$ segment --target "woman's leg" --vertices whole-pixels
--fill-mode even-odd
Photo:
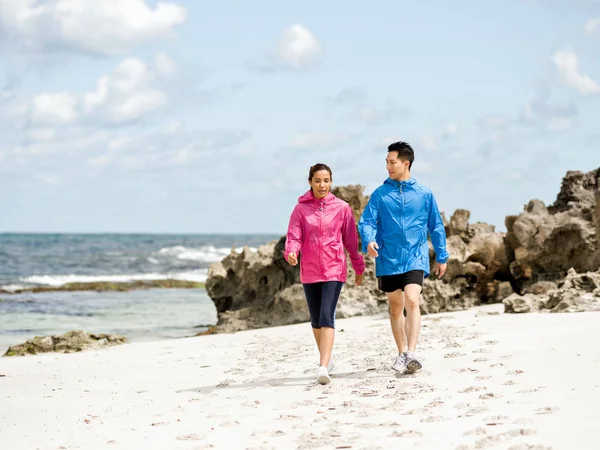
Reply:
[[[321,295],[322,289],[321,287],[322,283],[312,283],[308,284],[303,284],[309,312],[311,325],[314,337],[320,353],[321,328],[320,327],[319,321],[321,309]]]
[[[328,282],[323,283],[321,300],[320,323],[321,327],[319,348],[320,352],[320,366],[327,367],[330,361],[335,335],[335,321],[336,307],[343,283],[341,282]]]

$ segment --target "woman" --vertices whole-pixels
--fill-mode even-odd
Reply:
[[[329,372],[333,371],[333,363],[331,359],[335,330],[335,312],[340,293],[347,276],[347,264],[344,248],[348,251],[355,274],[355,283],[357,287],[362,284],[365,265],[363,258],[358,251],[358,235],[351,207],[331,193],[332,171],[327,165],[319,163],[310,168],[308,180],[310,189],[299,198],[290,218],[284,255],[288,263],[293,266],[298,265],[298,256],[302,256],[300,264],[300,278],[303,285],[309,309],[311,324],[320,355],[320,362],[317,374],[317,381],[322,385],[330,382]]]

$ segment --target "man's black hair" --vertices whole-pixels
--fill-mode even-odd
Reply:
[[[414,151],[412,147],[407,143],[402,141],[398,141],[393,143],[388,146],[388,152],[393,152],[391,151],[397,152],[399,159],[409,161],[409,170],[411,169],[414,158]]]

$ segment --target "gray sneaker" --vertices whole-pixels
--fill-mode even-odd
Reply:
[[[399,353],[396,357],[393,363],[391,368],[396,371],[399,372],[404,372],[406,369],[406,358],[404,353]]]
[[[422,369],[422,365],[420,361],[416,355],[412,352],[406,352],[406,368],[408,373],[414,373],[421,369]]]

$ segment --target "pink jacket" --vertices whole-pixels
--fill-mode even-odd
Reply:
[[[311,283],[329,281],[336,281],[345,282],[347,275],[347,263],[344,248],[348,251],[352,266],[356,273],[361,274],[365,271],[364,259],[358,251],[358,235],[355,222],[351,208],[345,201],[339,199],[330,193],[323,199],[316,199],[310,190],[298,198],[298,202],[291,215],[286,240],[284,255],[286,260],[290,252],[295,252],[300,258],[300,278],[302,283]]]

